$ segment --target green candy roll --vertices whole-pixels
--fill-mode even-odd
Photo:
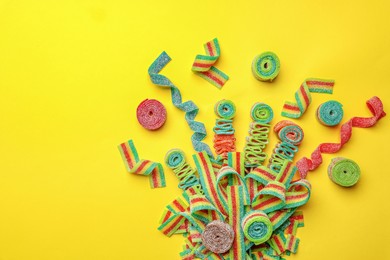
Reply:
[[[236,108],[233,102],[232,101],[223,99],[216,103],[215,107],[214,108],[215,114],[219,117],[225,119],[231,119],[235,116],[236,110]]]
[[[280,62],[278,57],[275,53],[271,52],[265,52],[255,57],[252,63],[252,72],[256,79],[260,80],[261,81],[271,81],[277,77],[279,73],[280,69]]]
[[[343,113],[342,104],[336,101],[331,100],[333,101],[328,101],[324,103],[319,106],[316,113],[317,117],[317,118],[321,124],[328,126],[334,126],[338,125],[341,121],[343,117]]]
[[[177,167],[185,162],[185,156],[183,151],[179,149],[172,149],[168,151],[165,157],[165,162],[168,167],[172,169],[177,168]]]
[[[268,124],[273,118],[273,112],[272,108],[268,105],[264,103],[256,103],[252,106],[251,111],[251,116],[254,121],[263,124]]]
[[[246,214],[243,219],[241,224],[245,237],[250,241],[257,245],[266,242],[271,236],[273,232],[273,226],[271,222],[266,213],[262,211],[251,211]]]
[[[332,160],[328,167],[328,175],[331,180],[335,183],[341,186],[345,187],[349,187],[355,185],[358,181],[360,177],[360,169],[357,163],[349,159],[344,158],[340,157],[337,157],[333,159]]]

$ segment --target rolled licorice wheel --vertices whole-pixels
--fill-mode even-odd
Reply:
[[[268,124],[273,118],[273,112],[272,108],[268,105],[264,103],[256,103],[252,106],[251,111],[251,116],[254,121],[263,124]]]
[[[245,215],[243,219],[241,224],[245,237],[250,241],[257,245],[265,242],[271,237],[273,230],[273,226],[271,222],[266,213],[259,211],[251,211]]]
[[[218,254],[227,252],[231,247],[233,243],[234,237],[234,233],[233,228],[229,225],[219,220],[214,220],[207,225],[201,236],[202,244],[208,249],[213,252]]]
[[[278,135],[281,141],[289,143],[297,146],[303,141],[304,135],[303,129],[300,126],[296,125],[288,125],[284,127],[278,132]]]
[[[331,100],[333,101],[328,101],[324,103],[319,106],[316,113],[318,121],[322,124],[328,126],[333,126],[338,125],[341,121],[343,117],[343,111],[342,106],[343,105],[336,101]]]
[[[278,76],[280,69],[280,62],[278,57],[275,53],[271,52],[265,52],[255,57],[252,63],[252,72],[256,79],[260,80],[261,81],[271,81]]]
[[[224,119],[231,119],[235,116],[236,108],[233,102],[229,100],[220,100],[220,101],[216,103],[214,109],[217,116]]]
[[[137,109],[137,118],[139,123],[146,129],[151,130],[155,130],[160,128],[165,123],[167,115],[166,110],[162,103],[156,100],[152,99],[146,99],[140,103]]]
[[[335,183],[341,186],[348,187],[352,186],[356,184],[360,177],[360,169],[357,163],[349,159],[348,159],[341,157],[336,157],[335,159],[334,157],[328,167],[328,175],[331,180]]]

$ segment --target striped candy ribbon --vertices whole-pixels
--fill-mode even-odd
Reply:
[[[171,95],[172,103],[178,108],[185,112],[185,118],[187,122],[190,127],[194,132],[191,138],[194,149],[199,152],[202,151],[206,151],[209,156],[213,157],[212,152],[208,145],[202,142],[201,142],[207,135],[205,127],[203,123],[198,122],[194,120],[198,112],[199,108],[191,101],[182,102],[181,94],[178,88],[166,77],[158,73],[171,61],[171,59],[166,52],[162,52],[159,56],[151,65],[148,70],[149,75],[153,84],[166,88],[171,88]]]
[[[203,78],[218,88],[221,89],[229,78],[227,75],[215,67],[213,66],[219,58],[220,54],[220,47],[217,38],[204,44],[204,48],[207,55],[199,55],[201,54],[196,55],[195,60],[192,66],[192,70],[199,76]]]
[[[205,152],[201,152],[193,155],[194,162],[198,170],[199,178],[205,194],[209,201],[213,203],[220,212],[226,216],[227,212],[221,201],[220,201],[217,189],[217,181],[216,177],[214,173],[213,164],[212,166],[209,156]]]
[[[235,235],[232,247],[229,252],[229,259],[245,259],[246,253],[246,249],[244,241],[245,236],[241,227],[241,223],[245,213],[244,190],[244,186],[229,186],[227,191],[229,212],[229,223],[234,231]]]
[[[163,167],[160,163],[153,162],[149,160],[140,160],[136,149],[134,144],[132,140],[126,142],[119,145],[118,148],[125,164],[126,170],[130,173],[147,176],[149,176],[150,185],[152,188],[156,188],[165,187],[166,185]]]
[[[248,191],[246,187],[245,181],[243,177],[237,173],[234,169],[228,166],[224,166],[226,167],[222,167],[217,176],[217,191],[220,202],[221,201],[225,208],[229,207],[228,206],[228,198],[226,188],[225,186],[221,184],[225,178],[230,179],[231,177],[231,179],[235,178],[236,179],[235,184],[236,182],[239,186],[243,186],[243,193],[242,191],[243,198],[242,198],[245,204],[246,205],[250,205],[250,199]],[[227,190],[229,187],[228,185]]]
[[[311,159],[304,157],[297,162],[297,166],[301,176],[301,178],[306,178],[308,172],[312,171],[318,167],[322,162],[322,153],[335,153],[341,149],[344,144],[348,142],[352,135],[352,127],[364,128],[368,128],[374,126],[377,122],[379,120],[387,114],[384,111],[382,101],[378,97],[374,96],[366,102],[366,104],[373,116],[365,118],[361,117],[354,117],[352,118],[341,126],[340,137],[340,143],[323,143],[319,145],[311,155]]]
[[[291,118],[297,118],[301,117],[306,110],[310,104],[312,100],[310,93],[318,93],[333,94],[334,80],[329,80],[310,78],[305,80],[295,94],[296,103],[286,101],[283,107],[281,114],[283,116]]]
[[[191,215],[198,219],[206,224],[214,220],[222,220],[225,218],[209,200],[204,196],[199,195],[195,195],[191,197],[190,202],[190,211]]]

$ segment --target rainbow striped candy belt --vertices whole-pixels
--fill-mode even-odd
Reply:
[[[264,166],[256,167],[247,174],[243,168],[243,155],[237,151],[228,154],[227,166],[215,167],[215,161],[210,158],[205,151],[192,155],[198,172],[201,188],[195,186],[187,188],[182,195],[167,206],[160,221],[159,230],[168,236],[179,233],[185,235],[185,245],[181,255],[182,259],[193,259],[197,257],[203,259],[244,259],[248,256],[255,260],[267,256],[278,256],[296,251],[299,241],[296,235],[297,228],[303,226],[303,214],[297,210],[298,207],[306,204],[310,197],[311,185],[305,178],[294,182],[292,179],[297,170],[290,160],[286,160],[278,173]],[[225,253],[221,254],[215,253],[206,248],[202,240],[202,234],[208,224],[215,220],[220,220],[230,225],[235,233],[232,247]],[[252,229],[248,224],[256,225],[257,229]],[[260,237],[267,233],[266,241]],[[256,224],[256,217],[260,218]],[[256,241],[263,241],[258,245]]]

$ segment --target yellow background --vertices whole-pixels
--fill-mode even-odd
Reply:
[[[261,101],[273,106],[275,116],[273,124],[282,119],[280,113],[284,100],[293,101],[294,92],[306,77],[316,77],[336,80],[333,96],[313,94],[313,102],[302,118],[297,121],[305,130],[305,138],[297,157],[308,156],[321,141],[338,142],[340,128],[327,128],[317,122],[314,115],[319,104],[330,99],[338,100],[344,105],[345,121],[353,116],[371,116],[364,102],[374,95],[381,97],[386,111],[390,106],[389,76],[390,44],[389,1],[339,1],[335,0],[307,1],[263,1],[203,1],[26,0],[0,0],[0,256],[0,260],[123,259],[179,259],[183,237],[167,238],[157,231],[158,221],[164,207],[180,193],[173,173],[166,169],[167,188],[151,190],[147,178],[131,175],[126,172],[117,149],[118,144],[132,138],[141,157],[162,162],[166,151],[175,147],[183,149],[189,159],[193,151],[190,141],[191,132],[184,119],[184,113],[172,106],[169,91],[151,84],[146,69],[164,49],[174,60],[162,71],[180,88],[184,100],[191,99],[201,108],[197,120],[205,123],[209,134],[205,142],[212,145],[213,105],[222,98],[234,100],[238,110],[235,123],[238,150],[242,150],[250,119],[249,110],[254,102]],[[308,176],[313,186],[311,201],[304,207],[305,227],[297,231],[301,241],[298,254],[287,259],[389,259],[389,187],[389,115],[371,129],[354,129],[352,139],[337,155],[356,160],[362,169],[361,181],[354,187],[347,190],[334,184],[327,178],[326,169],[333,155],[325,155],[323,165]],[[202,44],[217,36],[223,53],[216,66],[229,75],[230,79],[223,89],[219,90],[190,71],[195,54],[204,53]],[[137,123],[135,112],[137,105],[146,98],[156,98],[166,106],[168,118],[164,128],[150,133]],[[273,84],[255,81],[249,69],[254,56],[267,50],[276,52],[281,60],[281,72]],[[267,151],[271,152],[277,140],[273,133]]]

